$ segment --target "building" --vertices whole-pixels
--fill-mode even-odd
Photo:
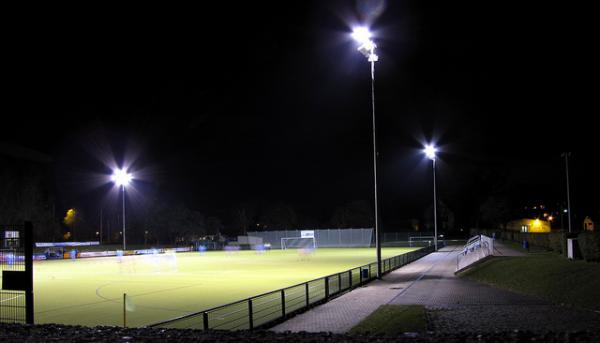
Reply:
[[[506,229],[509,231],[521,232],[530,233],[549,233],[551,230],[550,222],[545,220],[537,219],[531,219],[525,218],[523,219],[513,220],[507,224]]]
[[[590,217],[588,216],[586,216],[583,222],[583,225],[584,231],[594,231],[594,223]]]

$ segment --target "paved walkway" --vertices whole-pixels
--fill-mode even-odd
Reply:
[[[593,312],[572,310],[552,305],[538,299],[499,289],[475,282],[456,277],[454,273],[456,266],[456,257],[462,247],[450,246],[428,255],[419,260],[388,274],[381,280],[377,280],[308,311],[272,328],[273,331],[281,332],[288,331],[297,332],[301,331],[314,332],[329,331],[335,333],[342,333],[348,331],[380,306],[386,304],[423,304],[428,310],[430,326],[437,331],[456,331],[467,330],[490,331],[501,329],[516,329],[529,330],[555,328],[566,328],[566,330],[585,329],[593,325],[600,325],[600,315]],[[520,256],[524,254],[496,243],[497,255],[504,256]]]

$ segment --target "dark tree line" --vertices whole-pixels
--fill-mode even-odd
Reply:
[[[45,170],[34,165],[21,164],[17,163],[19,167],[15,167],[15,162],[9,159],[0,161],[9,164],[10,168],[5,165],[0,168],[0,224],[5,225],[16,224],[20,224],[27,220],[33,223],[35,230],[36,239],[41,240],[50,240],[59,239],[61,235],[61,229],[60,222],[55,215],[55,202],[48,190],[47,183],[45,179]]]

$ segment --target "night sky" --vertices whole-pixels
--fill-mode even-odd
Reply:
[[[15,143],[52,155],[58,206],[85,206],[93,209],[102,199],[107,187],[95,187],[94,174],[110,173],[101,162],[111,151],[118,163],[127,155],[137,157],[135,167],[146,171],[140,191],[153,190],[169,201],[182,203],[201,212],[226,218],[230,210],[244,203],[284,203],[292,205],[300,215],[325,223],[337,207],[356,200],[372,200],[372,157],[369,65],[349,36],[352,25],[370,22],[381,61],[376,64],[376,109],[380,151],[381,213],[387,232],[406,219],[421,217],[431,203],[431,164],[419,153],[423,142],[433,140],[440,146],[438,173],[439,196],[456,214],[457,226],[472,226],[475,208],[507,177],[516,185],[508,191],[526,203],[546,202],[550,206],[566,199],[563,151],[572,151],[572,193],[576,214],[600,214],[599,185],[597,178],[598,146],[597,105],[592,103],[591,41],[586,37],[592,31],[584,9],[549,7],[556,5],[470,1],[285,1],[273,2],[204,3],[194,8],[58,8],[19,12],[4,41],[5,63],[2,141]]]

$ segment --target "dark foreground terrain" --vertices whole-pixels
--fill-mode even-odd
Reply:
[[[429,332],[422,334],[416,334],[408,333],[392,337],[388,336],[363,334],[356,335],[321,333],[276,333],[268,331],[239,331],[233,332],[166,329],[103,327],[90,327],[55,325],[38,325],[0,324],[0,342],[267,342],[416,342],[589,342],[600,342],[600,328],[595,331],[535,333],[526,331],[502,331],[490,333],[468,333],[464,332],[448,333],[439,333]]]

